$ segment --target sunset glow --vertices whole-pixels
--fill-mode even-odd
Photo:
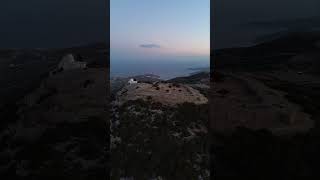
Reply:
[[[210,0],[139,0],[139,3],[133,3],[132,0],[111,0],[111,61],[117,61],[118,59],[129,58],[161,56],[209,56],[210,48]]]

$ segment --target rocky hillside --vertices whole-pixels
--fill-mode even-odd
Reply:
[[[313,127],[318,122],[315,118],[318,113],[314,110],[319,107],[318,102],[319,93],[316,92],[320,83],[319,68],[319,64],[318,60],[320,56],[317,44],[320,40],[320,34],[315,32],[313,33],[292,33],[282,37],[250,47],[244,48],[236,48],[220,50],[216,52],[216,68],[218,73],[224,74],[226,78],[222,81],[215,81],[211,93],[213,105],[211,110],[214,120],[211,126],[217,129],[230,129],[237,126],[242,126],[257,129],[262,129],[264,128],[281,133],[303,131],[307,131]]]
[[[109,66],[108,62],[109,54],[108,50],[106,50],[106,44],[100,43],[96,43],[91,45],[60,49],[0,49],[0,115],[4,104],[14,104],[14,102],[21,98],[27,93],[38,87],[43,79],[47,77],[50,71],[56,68],[61,59],[67,54],[72,54],[77,61],[86,63],[88,67],[103,67],[108,68]]]
[[[210,179],[208,149],[209,147],[207,126],[208,120],[208,107],[207,98],[198,90],[187,84],[160,81],[162,82],[147,83],[145,82],[134,84],[126,85],[117,93],[113,103],[111,123],[111,162],[112,164],[111,179],[129,178],[142,179]]]
[[[0,153],[0,175],[6,179],[97,179],[103,179],[109,176],[106,170],[108,166],[108,149],[109,137],[107,104],[108,76],[108,69],[104,67],[93,67],[89,66],[88,68],[74,68],[70,70],[61,69],[52,73],[42,79],[39,86],[26,94],[15,103],[16,110],[10,112],[15,115],[15,119],[7,122],[8,124],[1,130],[0,135],[1,148]]]
[[[212,169],[217,176],[232,175],[247,177],[252,176],[262,177],[266,175],[277,178],[282,177],[319,175],[319,168],[317,163],[320,159],[319,153],[319,96],[320,77],[319,72],[319,47],[320,37],[318,32],[308,33],[291,33],[251,47],[234,48],[215,51],[215,66],[216,70],[213,75],[213,83],[210,93],[211,104],[210,109],[210,129],[213,134],[212,139],[213,143],[211,156],[213,164]]]

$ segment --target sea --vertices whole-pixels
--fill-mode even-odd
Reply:
[[[111,58],[110,65],[110,74],[111,78],[118,77],[128,77],[137,75],[152,74],[156,75],[160,77],[160,79],[166,80],[171,79],[177,77],[188,76],[202,69],[209,69],[210,65],[210,56],[201,57],[183,57],[165,58],[161,58],[149,60],[145,59],[144,60],[138,59],[115,59]]]
[[[137,75],[150,74],[154,74],[160,76],[160,78],[165,80],[176,77],[185,76],[192,74],[198,70],[195,69],[201,69],[210,68],[210,56],[195,57],[190,56],[188,57],[176,57],[168,58],[168,57],[149,60],[147,59],[143,60],[130,58],[131,59],[112,58],[111,56],[110,63],[110,73],[111,77],[125,77]],[[237,27],[237,31],[234,31],[234,28],[226,28],[213,34],[215,40],[214,43],[216,50],[227,48],[236,47],[246,47],[253,46],[260,43],[258,39],[265,36],[283,32],[287,32],[287,28],[267,28],[267,29],[256,27],[244,26],[242,27]]]

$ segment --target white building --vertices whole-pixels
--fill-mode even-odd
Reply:
[[[135,79],[133,78],[132,78],[127,82],[130,84],[135,84],[139,82]]]

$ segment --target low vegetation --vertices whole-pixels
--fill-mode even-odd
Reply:
[[[121,177],[133,177],[136,179],[143,179],[154,178],[159,176],[165,179],[196,179],[201,176],[205,179],[209,179],[209,159],[207,150],[209,146],[206,127],[208,122],[208,104],[198,105],[190,103],[185,103],[180,105],[176,108],[165,106],[160,103],[155,103],[140,99],[133,101],[129,101],[121,106],[113,116],[113,125],[117,121],[120,125],[112,127],[112,136],[119,140],[114,142],[111,159],[112,167],[111,179],[118,179]]]

